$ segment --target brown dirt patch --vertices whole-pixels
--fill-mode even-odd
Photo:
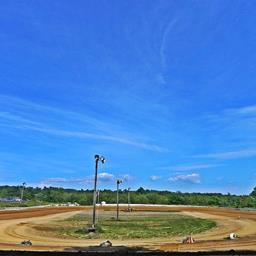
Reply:
[[[159,249],[165,251],[187,251],[245,249],[249,249],[256,250],[256,212],[252,211],[207,207],[168,206],[151,206],[139,205],[131,207],[136,211],[153,212],[175,212],[179,211],[194,216],[211,219],[217,222],[217,227],[213,229],[195,236],[196,243],[191,245],[181,244],[182,237],[174,237],[161,239],[157,237],[153,239],[136,240],[122,241],[112,241],[115,245],[136,246],[140,246],[151,249]],[[45,250],[55,250],[60,251],[72,248],[82,248],[86,246],[92,246],[97,245],[102,241],[95,239],[91,240],[81,239],[66,239],[55,236],[53,231],[54,227],[47,226],[47,224],[59,220],[66,218],[82,211],[91,211],[91,207],[46,207],[44,208],[37,208],[14,211],[0,211],[0,248],[5,249]],[[224,239],[232,232],[237,233],[241,238],[232,241]],[[29,239],[33,241],[33,247],[24,247],[20,245],[20,241]],[[99,207],[100,211],[110,211],[115,209],[115,206],[108,206]],[[127,207],[121,205],[121,211]],[[124,212],[121,214],[130,214]]]

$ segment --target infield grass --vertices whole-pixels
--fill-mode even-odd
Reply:
[[[96,227],[97,231],[93,238],[86,230],[86,226],[89,226],[91,222],[91,216],[87,214],[77,214],[72,217],[65,220],[58,231],[59,235],[67,237],[88,238],[120,239],[138,239],[160,237],[185,236],[187,235],[200,233],[216,226],[215,222],[210,220],[192,217],[184,214],[174,213],[162,213],[130,213],[124,216],[121,216],[119,222],[114,218],[114,214],[102,214],[98,220]]]

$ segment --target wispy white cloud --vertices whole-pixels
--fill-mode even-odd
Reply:
[[[247,158],[256,156],[256,149],[245,149],[243,150],[234,151],[220,152],[207,154],[203,154],[194,156],[192,157],[201,158],[212,158],[216,159],[225,160],[241,158]]]
[[[182,182],[186,182],[190,183],[197,184],[201,183],[200,178],[200,174],[196,173],[191,173],[193,174],[187,174],[177,175],[169,178],[168,180],[171,182],[177,182],[181,181]]]
[[[256,146],[255,142],[256,136],[255,132],[256,124],[256,105],[247,105],[235,108],[228,108],[221,111],[217,113],[205,116],[203,121],[207,121],[206,129],[212,133],[211,137],[212,136],[218,147],[218,148],[211,152],[207,153],[203,153],[193,156],[195,158],[204,158],[220,160],[225,160],[243,158],[247,158],[256,156]],[[220,150],[224,148],[228,148],[228,150]]]
[[[225,113],[229,114],[246,115],[256,115],[256,105],[248,105],[250,106],[246,106],[238,108],[234,108],[225,110]]]
[[[153,175],[151,177],[150,175],[150,180],[153,181],[157,181],[161,179],[162,177],[161,176]]]
[[[115,177],[113,174],[104,172],[105,173],[99,173],[98,177],[99,181],[107,182],[112,181],[116,178]]]
[[[125,175],[121,175],[120,179],[121,179],[125,182],[130,182],[135,180],[135,177],[129,174],[123,174]]]
[[[219,129],[227,130],[232,134],[238,130],[240,131],[238,135],[248,135],[248,131],[249,133],[252,126],[254,130],[255,129],[256,123],[256,105],[247,105],[249,106],[245,106],[236,108],[231,108],[225,109],[221,111],[218,113],[206,115],[205,118],[210,124],[211,125],[215,125],[214,127],[218,126],[219,124]]]
[[[88,177],[78,178],[71,178],[55,177],[46,179],[41,182],[41,183],[46,185],[59,184],[92,184],[94,181],[94,176],[86,176]],[[98,181],[101,182],[111,182],[115,179],[115,175],[114,175],[110,173],[103,172],[98,174]]]
[[[80,178],[71,178],[55,177],[46,179],[42,181],[40,187],[53,185],[58,184],[60,185],[65,184],[93,184],[94,180],[94,176],[93,175],[89,176]],[[103,183],[114,183],[117,178],[123,180],[123,182],[129,182],[135,179],[134,178],[134,177],[129,174],[126,174],[117,176],[111,173],[103,172],[98,174],[98,182]]]
[[[44,117],[43,113],[51,114],[52,115],[56,115],[61,118],[62,117],[69,120],[77,120],[81,122],[89,124],[98,129],[105,129],[109,124],[106,123],[101,121],[97,118],[87,115],[67,110],[60,109],[55,107],[40,104],[26,100],[15,97],[0,94],[0,104],[6,106],[8,106],[10,109],[15,110],[22,111],[23,114],[27,114],[28,111],[31,115],[31,111],[35,111],[38,115],[39,112]],[[6,118],[12,119],[18,121],[18,119],[23,119],[23,121],[27,122],[31,122],[31,120],[29,120],[17,115],[13,115],[9,112],[7,113],[6,114]]]
[[[0,95],[0,104],[4,104],[8,106],[12,106],[11,109],[16,108],[23,110],[23,108],[39,112],[43,112],[49,115],[54,114],[49,118],[52,120],[65,120],[65,123],[73,124],[75,119],[89,124],[93,127],[90,132],[82,131],[77,131],[72,128],[64,129],[57,127],[64,127],[60,124],[56,126],[53,122],[50,125],[28,118],[26,111],[22,111],[22,116],[20,113],[0,112],[0,116],[3,120],[7,120],[9,122],[2,122],[0,126],[6,126],[18,129],[24,129],[48,134],[57,136],[86,139],[90,139],[110,141],[143,149],[158,152],[167,152],[167,149],[150,142],[144,142],[145,140],[138,139],[136,135],[126,134],[122,132],[117,132],[116,127],[106,122],[99,121],[98,119],[88,116],[64,110],[62,110],[52,107],[41,105],[28,101],[3,95]],[[56,113],[61,119],[57,118],[53,118]]]
[[[177,19],[172,19],[174,20],[169,21],[166,26],[163,33],[162,40],[160,46],[160,54],[161,64],[164,69],[166,68],[166,54],[165,56],[166,52],[167,42],[168,36],[171,31],[172,27],[173,28],[177,21]]]
[[[11,121],[17,122],[24,123],[32,125],[39,125],[40,123],[33,121],[17,115],[14,115],[8,112],[0,112],[0,118],[5,119]]]
[[[54,178],[50,178],[43,181],[44,184],[48,184],[59,183],[73,183],[74,181],[74,179],[70,179],[64,178],[56,177]]]
[[[102,140],[116,142],[122,144],[128,145],[147,150],[158,152],[167,152],[168,150],[164,148],[157,145],[145,143],[134,140],[127,138],[122,138],[113,136],[97,134],[84,132],[72,131],[58,129],[46,127],[31,126],[27,125],[17,126],[16,124],[15,128],[31,130],[56,136],[68,137],[72,138],[89,139]]]
[[[162,167],[159,169],[166,170],[175,171],[179,172],[180,171],[184,171],[199,170],[213,168],[217,166],[213,164],[192,164],[190,165],[184,165],[170,166]]]
[[[50,178],[43,180],[39,183],[39,187],[59,186],[63,186],[65,184],[72,185],[77,184],[75,185],[89,184],[93,184],[93,179],[92,177],[80,178],[68,178],[56,177],[52,177],[54,178]]]
[[[37,155],[32,157],[32,159],[30,155],[23,154],[19,154],[11,153],[0,151],[0,166],[2,165],[11,170],[18,166],[23,166],[23,168],[33,170],[37,170],[40,172],[43,170],[47,170],[51,172],[58,170],[61,170],[62,174],[66,174],[71,175],[71,174],[81,172],[83,169],[83,167],[79,166],[72,162],[70,162],[66,159],[60,160],[55,157],[50,157],[46,159],[44,155]],[[11,172],[7,172],[7,174],[13,172],[9,171]]]

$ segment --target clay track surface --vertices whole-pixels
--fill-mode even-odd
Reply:
[[[113,244],[117,246],[137,246],[144,247],[148,249],[168,251],[199,251],[228,250],[232,249],[239,250],[256,250],[256,211],[250,211],[220,208],[204,207],[171,206],[135,205],[131,207],[136,211],[147,212],[177,212],[216,221],[217,227],[194,236],[196,243],[191,245],[181,243],[182,237],[160,238],[129,240],[122,241],[118,240],[112,240]],[[65,238],[57,236],[47,230],[42,229],[38,229],[38,227],[64,219],[78,213],[91,211],[91,207],[48,207],[46,208],[35,208],[23,210],[12,210],[0,211],[0,249],[35,250],[64,251],[62,250],[82,250],[87,247],[99,245],[102,240],[94,239],[87,239]],[[20,241],[31,239],[34,245],[30,247],[24,247],[20,245]],[[240,237],[233,241],[225,239],[232,232],[237,233]],[[99,208],[100,212],[115,210],[114,206],[107,205]],[[126,207],[121,205],[121,209]]]

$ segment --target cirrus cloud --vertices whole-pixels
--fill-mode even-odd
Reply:
[[[59,177],[49,178],[45,180],[44,179],[41,183],[45,185],[60,184],[76,184],[74,183],[81,184],[92,184],[94,181],[94,176],[86,176],[88,177],[80,178],[67,178]],[[114,180],[115,178],[115,176],[113,174],[104,172],[98,174],[98,181],[101,182],[110,182]]]
[[[162,177],[161,176],[153,175],[151,176],[150,177],[151,182],[152,181],[156,181],[161,179]]]
[[[201,183],[200,176],[201,175],[197,173],[194,173],[190,174],[180,174],[169,178],[168,180],[171,182],[180,182],[178,181],[185,182],[194,184],[198,184]]]
[[[113,174],[104,172],[105,173],[99,173],[98,176],[99,181],[107,182],[112,181],[114,180],[115,176]]]

